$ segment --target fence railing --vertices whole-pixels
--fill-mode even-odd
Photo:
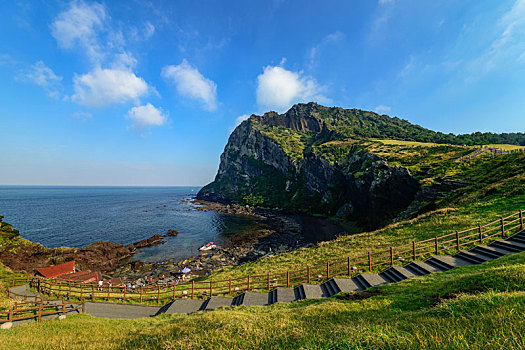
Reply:
[[[524,223],[523,210],[489,223],[468,229],[419,241],[412,241],[405,244],[378,251],[370,252],[359,256],[349,257],[312,266],[307,266],[302,269],[285,272],[250,275],[224,280],[192,281],[182,284],[177,284],[166,287],[134,287],[105,285],[101,288],[95,283],[76,283],[65,281],[49,280],[35,278],[31,281],[32,287],[37,288],[40,292],[50,296],[73,298],[81,300],[150,303],[162,303],[167,300],[173,300],[179,298],[202,298],[219,295],[227,295],[231,296],[247,291],[268,291],[276,287],[294,287],[302,283],[317,283],[336,276],[350,276],[367,271],[375,271],[398,264],[404,264],[409,261],[426,258],[434,254],[442,254],[451,253],[478,244],[487,243],[498,238],[504,238],[523,229]]]
[[[79,303],[75,303],[67,302],[63,299],[54,300],[37,297],[35,297],[35,301],[30,301],[28,300],[15,303],[13,308],[7,311],[0,312],[0,323],[30,319],[34,319],[37,321],[41,321],[43,317],[51,315],[66,315],[66,313],[73,312],[75,311],[81,313],[85,313],[85,301],[83,300]]]

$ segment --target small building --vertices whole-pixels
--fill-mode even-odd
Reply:
[[[52,265],[48,267],[42,268],[36,271],[37,273],[38,274],[46,278],[53,278],[64,275],[74,273],[75,271],[75,260],[61,264],[56,265]]]
[[[68,274],[60,276],[57,277],[57,279],[68,281],[85,283],[96,282],[102,280],[102,276],[100,272],[101,271],[97,271],[85,270],[86,271],[75,272],[77,273]]]

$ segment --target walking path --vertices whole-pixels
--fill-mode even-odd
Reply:
[[[497,240],[487,245],[479,245],[467,251],[462,251],[452,256],[433,256],[424,261],[414,261],[402,266],[393,266],[378,274],[362,273],[352,278],[332,278],[320,285],[304,284],[294,288],[276,288],[267,293],[253,292],[245,292],[235,297],[214,296],[206,300],[178,299],[162,307],[139,305],[96,302],[85,302],[85,312],[96,317],[134,319],[134,318],[151,317],[164,313],[169,314],[188,314],[200,311],[211,311],[221,307],[240,306],[265,306],[280,302],[293,302],[305,299],[313,299],[330,297],[341,292],[359,292],[375,286],[398,282],[406,279],[431,273],[447,271],[456,267],[479,264],[509,254],[525,251],[525,231],[522,231],[504,240]],[[28,286],[24,285],[9,289],[15,293],[32,297],[36,295]],[[17,324],[26,323],[19,320]]]

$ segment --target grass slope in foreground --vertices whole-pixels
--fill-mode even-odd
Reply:
[[[377,288],[379,295],[363,300],[340,300],[335,298],[297,302],[292,304],[279,304],[267,307],[244,307],[186,316],[166,315],[154,318],[131,320],[97,319],[88,315],[72,316],[63,321],[55,320],[24,325],[0,333],[0,348],[5,349],[165,349],[210,348],[221,349],[312,349],[367,348],[396,349],[400,348],[455,349],[521,349],[525,347],[525,252],[508,256],[480,265],[456,269]]]

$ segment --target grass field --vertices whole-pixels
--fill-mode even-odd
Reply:
[[[55,320],[20,326],[7,331],[0,331],[0,349],[258,349],[378,349],[460,349],[522,349],[525,345],[525,253],[519,253],[480,265],[452,270],[377,288],[379,294],[364,300],[341,300],[334,298],[296,302],[292,304],[278,304],[268,307],[244,307],[185,316],[165,315],[159,317],[133,320],[98,319],[87,315],[72,316],[63,321]]]

